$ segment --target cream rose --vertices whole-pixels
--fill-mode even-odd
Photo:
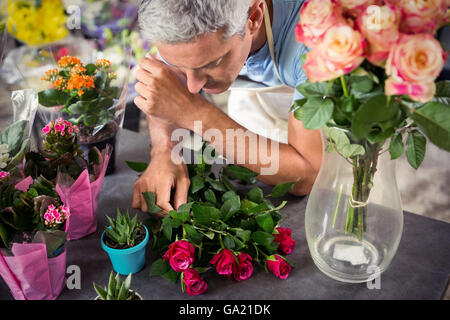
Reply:
[[[304,69],[307,74],[308,78],[311,82],[325,81],[333,79],[350,72],[359,66],[364,61],[364,51],[365,43],[361,34],[347,25],[338,25],[330,28],[326,33],[321,43],[315,48],[307,54]]]
[[[334,0],[310,0],[303,5],[299,13],[300,18],[295,31],[297,41],[304,43],[307,46],[311,48],[315,47],[323,37],[326,31],[331,27],[338,24],[344,23],[344,19],[342,15],[342,8],[336,4]]]
[[[391,4],[401,9],[402,14],[401,31],[405,33],[413,34],[422,33],[434,33],[447,19],[446,15],[448,7],[447,0],[386,0]]]
[[[434,81],[439,75],[445,65],[446,55],[438,41],[430,34],[421,34],[411,35],[401,34],[399,40],[392,48],[386,63],[386,74],[391,77],[386,81],[386,94],[390,95],[395,94],[408,94],[414,100],[425,102],[429,100],[433,97],[435,88]]]
[[[368,6],[373,5],[381,4],[383,2],[380,0],[338,0],[338,1],[342,7],[345,13],[353,17],[356,17],[368,7]]]
[[[358,25],[363,34],[366,38],[369,47],[368,50],[367,59],[372,63],[376,65],[382,65],[386,60],[389,54],[390,49],[396,42],[399,36],[400,13],[395,7],[389,6],[381,6],[371,5],[357,18]]]

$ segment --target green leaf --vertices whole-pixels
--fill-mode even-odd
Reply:
[[[256,243],[265,247],[269,250],[272,251],[276,250],[277,246],[277,245],[272,242],[275,238],[272,234],[262,231],[257,231],[252,233],[251,238]]]
[[[342,95],[342,91],[341,87],[337,83],[333,82],[331,86],[328,82],[306,82],[296,87],[296,88],[303,96],[308,97],[322,97],[326,96],[331,97],[339,97]]]
[[[193,216],[196,221],[201,224],[208,226],[214,221],[218,220],[220,217],[220,212],[218,208],[206,206],[202,206],[198,204],[194,204],[192,208],[193,212]]]
[[[270,195],[275,198],[281,197],[283,196],[290,191],[291,191],[296,183],[297,182],[286,182],[288,183],[284,183],[276,185],[272,190],[271,194]]]
[[[165,274],[168,270],[169,270],[170,266],[168,261],[165,261],[161,258],[158,259],[152,263],[150,270],[150,276],[156,276]]]
[[[229,178],[232,179],[246,180],[247,179],[256,177],[258,174],[246,168],[240,166],[232,165],[228,165],[223,167],[223,174]]]
[[[327,123],[327,122],[331,117],[333,113],[334,107],[334,102],[330,99],[324,99],[320,97],[312,97],[306,102],[302,109],[302,118],[303,124],[306,129],[314,130],[320,128]]]
[[[247,196],[249,200],[259,204],[263,202],[264,198],[263,190],[262,189],[258,187],[254,187],[248,192]]]
[[[404,147],[402,134],[398,131],[392,138],[390,142],[389,150],[391,157],[392,160],[399,158],[402,155],[404,151]]]
[[[357,95],[359,93],[368,93],[372,90],[374,86],[374,82],[367,76],[358,76],[352,75],[349,80],[351,88],[351,92],[353,95]]]
[[[209,189],[205,191],[204,196],[206,200],[214,204],[217,202],[217,201],[214,191],[210,189]]]
[[[335,143],[338,150],[342,149],[344,146],[350,144],[350,141],[344,131],[334,128],[325,126],[324,128],[324,132],[327,137],[328,137]]]
[[[146,202],[148,209],[146,210],[150,213],[157,213],[162,211],[162,209],[158,206],[156,204],[156,194],[152,192],[143,192],[142,194]]]
[[[358,144],[350,144],[343,146],[341,150],[340,151],[343,157],[347,158],[351,158],[356,156],[359,155],[363,155],[365,154],[365,150],[363,146]]]
[[[295,111],[296,111],[302,107],[307,101],[308,99],[306,98],[301,99],[295,100],[293,105],[291,106],[290,111],[291,113],[293,110],[295,115]]]
[[[417,130],[412,130],[414,131],[409,132],[407,140],[406,156],[408,161],[413,168],[417,169],[423,161],[425,156],[426,146],[426,138],[421,132]]]
[[[93,75],[97,69],[97,67],[93,64],[87,64],[86,66],[85,64],[86,74],[89,75]]]
[[[101,299],[102,300],[106,300],[107,296],[107,294],[106,290],[99,286],[94,282],[93,285],[94,289]]]
[[[236,196],[226,200],[223,204],[220,210],[222,214],[223,220],[223,221],[227,221],[228,220],[232,217],[239,211],[241,206],[240,201],[240,196]]]
[[[258,225],[266,232],[270,234],[272,234],[274,226],[274,222],[272,217],[270,213],[268,212],[261,214],[255,216],[255,219]]]
[[[240,228],[235,229],[236,235],[238,237],[245,243],[250,239],[251,235],[251,231],[249,230],[244,230]]]
[[[411,117],[431,142],[440,148],[450,152],[450,106],[436,102],[431,102],[417,109],[412,113]]]
[[[173,226],[172,228],[171,220],[169,216],[167,216],[163,218],[162,223],[162,227],[163,235],[168,239],[166,240],[172,241],[172,232]]]
[[[88,111],[89,106],[91,103],[91,101],[79,101],[77,102],[72,104],[67,108],[71,114],[76,114],[74,115],[81,114],[86,114]]]
[[[162,277],[170,281],[171,282],[176,284],[179,278],[180,275],[181,274],[176,272],[172,269],[170,269],[170,270],[162,275]]]
[[[128,167],[133,170],[139,173],[143,172],[147,169],[148,165],[148,163],[142,162],[137,162],[125,161]]]
[[[205,186],[203,178],[199,176],[194,176],[191,180],[190,191],[193,195],[194,194],[200,190]]]
[[[225,236],[223,240],[223,241],[225,248],[230,249],[230,250],[235,248],[235,242],[232,237],[228,236]]]
[[[104,90],[106,82],[108,77],[106,72],[103,70],[101,70],[96,73],[94,82],[95,84],[95,88],[99,90]]]
[[[62,105],[64,105],[71,97],[70,95],[62,91],[55,89],[47,89],[49,90],[40,91],[38,94],[38,100],[41,105],[47,107],[52,107]]]
[[[9,126],[4,131],[0,132],[0,144],[7,144],[8,146],[10,155],[14,155],[19,152],[19,151],[23,145],[23,140],[28,122],[27,120],[20,120],[22,121],[17,121]]]
[[[371,131],[373,125],[379,122],[383,122],[391,119],[396,118],[399,110],[398,105],[392,98],[388,104],[388,98],[384,95],[378,95],[371,98],[368,101],[361,105],[359,109],[355,112],[352,124],[352,131],[351,131],[355,138],[359,140],[367,137]]]
[[[183,226],[186,232],[189,239],[190,240],[195,243],[198,244],[200,244],[203,238],[203,236],[201,233],[197,232],[195,228],[191,225],[190,224],[186,224]]]

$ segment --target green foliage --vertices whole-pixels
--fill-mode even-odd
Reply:
[[[21,162],[25,154],[26,149],[29,145],[29,140],[26,136],[26,129],[29,122],[25,120],[21,120],[14,123],[4,130],[0,132],[0,145],[8,145],[8,159],[6,162],[6,167],[1,169],[7,171],[11,173],[17,169],[17,165]]]
[[[130,290],[132,278],[131,272],[126,278],[124,282],[118,273],[115,276],[113,270],[110,274],[109,281],[107,286],[103,288],[98,285],[94,282],[93,285],[94,289],[102,301],[103,300],[133,300],[136,295],[135,291]]]
[[[130,218],[128,211],[124,214],[121,213],[119,209],[117,209],[117,215],[115,220],[106,215],[110,227],[106,228],[106,237],[113,242],[120,246],[127,246],[131,247],[138,244],[137,240],[142,236],[141,231],[142,222],[138,222],[136,214],[133,218]]]
[[[238,194],[232,182],[250,185],[255,183],[257,174],[245,168],[233,165],[222,166],[217,176],[212,172],[211,167],[202,156],[198,164],[187,165],[191,183],[188,195],[188,202],[163,217],[158,229],[153,231],[153,251],[164,253],[172,242],[182,239],[189,241],[199,250],[198,267],[206,268],[213,255],[222,247],[239,252],[246,252],[252,255],[257,262],[263,262],[262,257],[273,254],[277,251],[278,244],[273,242],[275,229],[281,221],[280,210],[287,204],[286,200],[276,207],[269,199],[284,196],[287,192],[291,191],[296,182],[283,183],[274,187],[269,195],[264,195],[263,190],[256,186],[250,188],[246,194]],[[178,278],[177,273],[172,270],[166,261],[159,259],[152,264],[150,275],[160,275],[171,281],[176,282]],[[150,191],[142,194],[148,203],[149,213],[162,211],[156,205],[156,195]],[[207,147],[204,143],[202,150],[203,155]],[[133,166],[139,172],[141,168]]]

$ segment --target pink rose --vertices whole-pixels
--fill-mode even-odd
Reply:
[[[267,268],[274,273],[275,276],[281,279],[286,279],[288,276],[292,268],[285,260],[278,255],[274,254],[276,255],[269,256],[266,261]]]
[[[188,269],[190,265],[194,262],[195,249],[193,245],[188,242],[183,240],[179,240],[171,244],[166,252],[163,257],[164,261],[169,261],[170,266],[172,267],[174,271],[179,272],[183,271]]]
[[[438,41],[430,34],[423,34],[409,35],[401,34],[399,40],[392,48],[386,63],[386,74],[391,77],[386,81],[385,88],[386,95],[399,95],[408,94],[414,101],[426,102],[433,98],[435,91],[435,86],[434,81],[439,75],[445,65],[446,55]]]
[[[344,24],[345,21],[342,15],[342,8],[338,5],[337,5],[335,0],[308,0],[302,7],[299,14],[300,18],[295,30],[297,42],[298,41],[311,48],[315,47],[323,37],[326,31],[331,27],[338,24]]]
[[[448,7],[447,0],[387,0],[387,2],[399,8],[402,14],[401,31],[408,34],[427,33],[433,33],[442,25],[446,22],[446,15]]]
[[[280,233],[275,235],[275,239],[274,242],[279,243],[279,251],[280,249],[282,253],[288,254],[292,253],[296,243],[291,237],[292,231],[290,228],[276,228],[276,230]]]
[[[233,273],[236,267],[236,262],[234,254],[229,250],[228,249],[224,249],[214,256],[210,263],[216,266],[216,270],[218,274],[223,275],[230,277]]]
[[[199,295],[203,293],[207,290],[207,283],[203,280],[195,269],[191,268],[189,268],[183,272],[183,281],[185,284],[187,288],[187,293],[192,296]]]
[[[394,6],[379,6],[371,5],[359,16],[357,21],[359,28],[364,36],[365,36],[368,43],[368,52],[367,59],[372,63],[379,66],[383,64],[388,57],[390,49],[398,39],[399,35],[400,13]]]
[[[308,77],[309,81],[316,82],[327,81],[348,73],[352,71],[360,65],[364,59],[364,53],[365,43],[361,34],[347,25],[338,25],[330,28],[326,33],[321,43],[311,51],[307,53],[305,63],[303,67]]]
[[[368,7],[368,6],[377,4],[381,4],[383,2],[380,0],[338,0],[344,11],[344,13],[352,17],[356,17]]]
[[[233,273],[235,280],[240,281],[247,280],[251,276],[253,271],[252,258],[251,256],[245,253],[239,253],[238,257],[238,264]]]

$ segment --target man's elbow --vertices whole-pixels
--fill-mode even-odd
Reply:
[[[300,179],[294,186],[290,192],[292,195],[299,196],[304,196],[309,195],[311,191],[319,172],[319,168],[312,168],[308,175],[303,178],[304,179],[300,178]]]

